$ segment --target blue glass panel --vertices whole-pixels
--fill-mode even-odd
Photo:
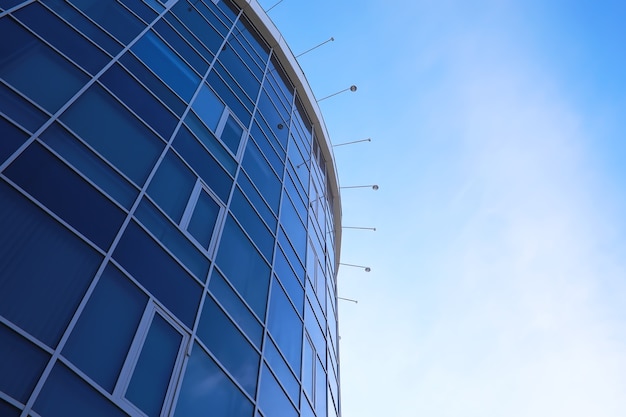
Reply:
[[[198,73],[203,75],[207,70],[209,65],[202,56],[189,45],[165,20],[158,20],[154,26],[154,30],[159,33],[174,50],[183,57],[183,59],[195,69]]]
[[[78,230],[105,250],[109,247],[126,215],[105,197],[38,143],[33,143],[5,170],[5,174],[21,187]],[[79,201],[76,196],[81,196]]]
[[[287,148],[288,135],[289,129],[285,128],[289,126],[289,121],[282,116],[271,101],[264,87],[260,96],[258,104],[258,110],[263,116],[272,132],[281,144],[283,148]]]
[[[0,323],[0,390],[19,401],[23,403],[26,403],[31,393],[49,359],[49,355],[19,335]],[[0,415],[5,415],[1,413],[2,409],[0,406]]]
[[[49,417],[126,417],[127,415],[62,364],[57,362],[50,374],[47,381],[37,399],[33,408],[39,415]]]
[[[109,94],[95,84],[61,115],[61,120],[65,122],[68,126],[137,184],[142,186],[165,144]]]
[[[248,141],[245,154],[243,161],[243,166],[245,170],[274,212],[278,213],[278,205],[280,198],[281,183],[276,175],[272,170],[253,141]]]
[[[146,88],[161,99],[163,102],[179,116],[185,111],[186,106],[182,100],[159,78],[150,71],[147,68],[142,62],[129,52],[123,55],[120,59],[120,61],[123,65],[126,68],[137,77]]]
[[[209,267],[209,261],[185,235],[181,231],[162,215],[154,205],[148,201],[144,199],[140,204],[134,215],[149,229],[151,233],[175,255],[179,260],[183,262],[196,277],[204,282],[207,276]]]
[[[63,355],[92,379],[105,389],[112,393],[119,374],[121,370],[147,302],[147,296],[113,266],[109,265],[101,277],[63,349]]]
[[[269,284],[270,272],[269,267],[236,223],[229,215],[223,232],[217,257],[217,264],[224,273],[226,277],[259,317],[264,318]]]
[[[161,163],[155,175],[152,179],[148,189],[148,195],[177,223],[180,221],[196,181],[196,177],[192,172],[173,152],[169,151]]]
[[[157,13],[146,5],[147,2],[144,0],[125,0],[124,4],[140,17],[144,22],[151,22],[157,15]],[[159,5],[160,3],[155,0],[152,2]],[[163,7],[161,4],[161,9],[161,11]]]
[[[315,417],[314,411],[312,410],[311,406],[304,396],[302,399],[301,406],[301,417]]]
[[[241,36],[235,33],[235,37],[231,37],[226,47],[219,55],[219,60],[229,71],[234,77],[245,92],[248,97],[256,99],[261,83],[257,77],[261,78],[264,70],[260,70],[256,64],[242,47],[236,36]],[[250,69],[257,69],[257,75],[256,77]],[[236,54],[235,50],[240,53],[241,57]],[[241,59],[246,60],[245,64]]]
[[[197,332],[201,340],[210,350],[244,389],[254,398],[256,390],[256,385],[259,366],[259,355],[255,350],[216,303],[210,297],[206,297],[199,326]]]
[[[280,247],[279,248],[276,253],[274,264],[275,271],[286,290],[293,303],[296,307],[297,311],[301,314],[303,313],[304,303],[304,290],[300,281],[289,264],[285,255]]]
[[[303,323],[291,304],[287,296],[278,282],[274,278],[272,286],[268,322],[268,328],[274,339],[289,363],[298,375],[300,373],[301,365],[302,339]]]
[[[0,240],[0,314],[50,346],[55,346],[64,331],[101,261],[101,257],[73,234],[5,183],[0,181]]]
[[[5,85],[0,82],[0,111],[17,123],[31,132],[33,132],[43,124],[48,118],[45,114]],[[0,135],[5,138],[5,134]]]
[[[244,14],[237,23],[232,35],[229,39],[229,44],[233,49],[241,58],[255,75],[258,80],[262,79],[264,74],[267,61],[269,54],[269,48],[266,43],[262,40],[250,22],[246,19]],[[220,57],[222,59],[225,51],[224,50]],[[256,97],[256,92],[251,96]]]
[[[216,194],[223,202],[227,201],[233,181],[211,154],[208,153],[205,149],[191,134],[187,129],[183,127],[179,131],[173,145],[183,158]]]
[[[78,32],[73,29],[43,6],[35,2],[16,11],[14,15],[31,29],[73,61],[92,74],[96,74],[109,60],[106,54],[96,47],[88,40]]]
[[[55,123],[45,130],[40,138],[57,152],[83,174],[100,187],[114,199],[126,208],[130,208],[138,193],[137,189],[102,160],[59,124]]]
[[[182,335],[168,324],[160,315],[155,314],[130,382],[125,396],[146,414],[151,417],[159,417],[182,340]]]
[[[216,137],[200,120],[193,112],[189,112],[185,118],[185,122],[189,128],[199,139],[206,147],[209,151],[222,165],[231,176],[234,176],[238,165],[234,158]]]
[[[199,78],[190,67],[179,58],[172,49],[168,46],[153,32],[148,32],[130,49],[167,84],[172,88],[186,101],[192,96],[199,82]]]
[[[188,362],[174,413],[174,417],[205,417],[209,414],[213,417],[251,417],[254,409],[253,405],[199,345],[195,344]]]
[[[234,154],[237,154],[244,130],[235,120],[230,114],[227,119],[221,135],[222,140]]]
[[[279,156],[282,162],[286,159],[286,151],[284,147],[278,140],[272,129],[270,128],[266,119],[264,118],[262,113],[258,112],[255,115],[255,122],[258,123],[260,129],[267,138],[271,146]],[[285,126],[282,127],[285,128]]]
[[[189,30],[189,28],[181,23],[179,19],[177,18],[170,12],[165,15],[165,19],[203,56],[208,62],[212,61],[214,54],[199,40],[198,36],[202,36],[202,34],[196,34]],[[184,2],[179,2],[179,4],[184,4]]]
[[[305,302],[305,322],[306,330],[309,335],[310,336],[316,351],[321,355],[325,355],[326,349],[326,341],[324,335],[325,334],[320,327],[316,319],[312,309],[309,302]]]
[[[289,242],[281,226],[278,234],[278,240],[291,265],[301,282],[304,282],[304,268],[300,259],[296,254],[293,248]],[[304,254],[301,256],[304,257]]]
[[[267,227],[255,212],[251,205],[240,190],[236,188],[231,201],[231,210],[241,224],[243,228],[250,236],[267,260],[271,262],[275,239]]]
[[[310,399],[314,399],[314,379],[316,356],[310,341],[307,336],[304,341],[303,357],[302,376],[302,384],[306,393]]]
[[[170,111],[138,82],[132,77],[120,66],[116,64],[108,69],[100,78],[101,82],[128,106],[140,117],[154,128],[164,139],[168,140],[174,129],[178,120]]]
[[[327,406],[326,401],[327,393],[326,374],[323,367],[322,363],[318,360],[316,362],[316,374],[315,383],[316,387],[315,392],[315,403],[316,415],[319,417],[327,417]]]
[[[224,18],[222,12],[216,7],[215,2],[209,1],[200,1],[196,2],[192,0],[188,3],[193,3],[193,5],[204,17],[209,23],[223,35],[225,36],[229,29],[233,20],[228,21]]]
[[[210,291],[233,318],[257,347],[260,348],[263,329],[261,325],[249,309],[240,298],[233,290],[220,273],[214,268],[209,285]]]
[[[50,112],[54,112],[66,102],[84,85],[88,78],[71,63],[38,40],[31,34],[9,18],[0,19],[0,39],[11,39],[11,42],[0,42],[0,77]]]
[[[0,116],[0,136],[3,140],[0,140],[0,163],[4,162],[11,155],[29,138],[29,136],[9,121]]]
[[[263,132],[256,121],[254,122],[252,128],[252,135],[257,145],[261,150],[272,166],[276,172],[282,173],[284,169],[284,165],[283,161],[276,151],[273,145],[269,142],[269,140]]]
[[[274,417],[298,417],[298,413],[292,404],[274,376],[266,365],[264,365],[261,379],[259,400],[259,405],[264,414],[264,415]]]
[[[193,109],[204,123],[215,133],[219,121],[224,110],[225,106],[210,88],[203,84],[194,101],[192,107]]]
[[[228,107],[233,111],[244,125],[250,125],[252,102],[246,98],[246,103],[248,107],[246,107],[229,87],[227,84],[228,81],[236,87],[235,80],[227,74],[219,62],[218,63],[214,70],[211,70],[207,78],[208,84],[214,89],[221,100],[225,102]],[[227,81],[223,80],[226,76]],[[218,75],[217,69],[220,70]]]
[[[19,410],[8,403],[1,399],[0,400],[0,414],[4,417],[19,417],[21,413],[21,410]]]
[[[126,44],[135,38],[146,25],[137,18],[120,3],[114,2],[95,0],[71,0],[70,2],[76,6],[106,30],[113,35],[123,43]]]
[[[188,326],[192,327],[196,311],[200,302],[201,287],[183,268],[133,221],[128,226],[117,247],[113,256],[128,271],[149,291]]]
[[[276,230],[277,222],[276,216],[274,214],[268,206],[259,192],[254,186],[246,174],[243,171],[239,173],[237,182],[248,198],[252,203],[270,229],[272,231]]]
[[[116,55],[122,48],[121,44],[91,21],[85,17],[79,12],[72,7],[68,6],[67,0],[43,0],[42,2],[51,8],[72,25],[91,40],[99,45],[107,51],[112,56]]]
[[[300,393],[300,386],[295,376],[279,352],[278,348],[275,345],[270,338],[266,338],[266,342],[264,356],[287,392],[292,401],[296,404],[298,404]]]
[[[281,223],[283,228],[286,232],[289,239],[297,254],[299,254],[301,259],[304,259],[307,247],[307,232],[306,228],[298,216],[295,208],[289,197],[283,193],[280,216]]]
[[[187,229],[204,248],[208,249],[220,209],[220,207],[205,191],[201,191],[199,196]]]
[[[191,6],[189,2],[183,1],[179,1],[171,9],[175,16],[182,21],[193,34],[197,36],[202,43],[214,54],[218,52],[224,39],[223,35],[218,32],[213,26],[209,25],[207,21],[198,13],[196,8]],[[200,7],[203,2],[197,2],[194,6]],[[221,26],[225,31],[226,29],[222,24]]]

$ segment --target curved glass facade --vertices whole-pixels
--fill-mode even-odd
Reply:
[[[0,101],[0,416],[18,416],[339,417],[336,273],[340,238],[338,190],[333,163],[320,113],[294,58],[256,1],[189,0],[0,0]]]

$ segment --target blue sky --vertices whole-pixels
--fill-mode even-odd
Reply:
[[[342,186],[378,183],[381,190],[342,190],[344,226],[376,226],[377,232],[344,230],[342,262],[372,266],[370,274],[348,266],[340,268],[340,296],[359,300],[358,304],[341,301],[340,314],[343,416],[520,417],[626,416],[626,294],[626,141],[626,52],[626,3],[614,1],[401,0],[319,1],[286,0],[269,12],[296,54],[333,36],[336,40],[299,58],[315,94],[320,98],[356,83],[358,92],[342,94],[320,103],[333,143],[372,137],[373,142],[334,149]],[[260,1],[267,8],[276,1]]]

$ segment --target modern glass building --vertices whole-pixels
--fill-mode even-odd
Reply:
[[[327,134],[315,100],[295,58],[256,0],[0,0],[0,416],[336,417],[340,415],[336,278],[341,231],[337,179]]]

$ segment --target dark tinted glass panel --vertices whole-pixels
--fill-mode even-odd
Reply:
[[[77,92],[87,80],[87,76],[81,72],[71,63],[38,40],[10,18],[2,18],[0,22],[0,39],[11,39],[11,42],[0,42],[0,77],[50,112],[54,112]]]
[[[196,177],[188,167],[173,153],[169,151],[161,163],[148,188],[148,195],[177,223],[180,221],[196,181]]]
[[[264,88],[259,99],[259,110],[267,122],[269,127],[284,149],[287,149],[288,133],[289,129],[287,128],[289,125],[288,119],[284,118],[279,112],[271,101]]]
[[[128,415],[117,408],[113,404],[62,364],[57,362],[46,382],[34,405],[34,410],[42,416],[59,417],[124,417]]]
[[[243,162],[243,166],[246,171],[267,202],[274,212],[277,212],[281,186],[280,182],[262,155],[260,151],[252,141],[248,141]]]
[[[237,381],[251,396],[255,395],[259,363],[259,355],[232,322],[211,298],[207,297],[204,305],[201,320],[197,332],[202,341],[225,367]]]
[[[266,365],[264,365],[261,379],[259,401],[259,405],[264,414],[265,415],[273,417],[298,417],[298,414],[285,393],[274,376]]]
[[[249,123],[251,118],[250,110],[243,105],[242,103],[228,86],[222,77],[226,77],[233,83],[235,82],[229,75],[225,74],[223,70],[220,70],[220,76],[215,70],[211,70],[207,79],[208,84],[215,90],[218,95],[238,117],[246,127]],[[246,99],[248,106],[252,106],[252,103]],[[222,67],[221,66],[218,62],[218,67]]]
[[[0,390],[21,402],[26,403],[46,364],[49,358],[49,355],[19,335],[0,323]],[[2,410],[0,406],[0,415]]]
[[[264,318],[269,282],[270,269],[261,256],[233,219],[229,216],[225,225],[217,257],[217,263],[227,278],[260,318]]]
[[[222,140],[233,153],[233,154],[237,154],[244,130],[235,120],[230,114],[227,119],[221,135]]]
[[[48,11],[45,7],[37,3],[33,3],[17,11],[14,15],[31,29],[75,62],[92,74],[97,73],[109,60],[106,54],[96,47],[87,39],[53,14]]]
[[[106,390],[112,392],[123,364],[128,352],[147,301],[147,296],[114,267],[109,265],[105,270],[72,332],[63,350],[63,355]]]
[[[99,80],[108,88],[140,117],[154,128],[164,139],[168,140],[178,121],[170,111],[120,66],[116,64],[104,73]]]
[[[230,177],[217,162],[191,134],[186,128],[181,128],[174,142],[174,147],[181,155],[186,162],[189,163],[196,172],[217,195],[223,202],[227,201],[231,186],[233,181]]]
[[[191,32],[195,34],[206,47],[209,50],[214,54],[218,52],[223,40],[223,36],[200,15],[195,7],[189,1],[178,1],[176,5],[172,8],[173,13],[188,27]],[[196,2],[195,6],[201,5],[203,2]]]
[[[231,201],[231,210],[241,224],[243,228],[251,237],[254,242],[268,261],[271,261],[274,245],[274,238],[268,228],[254,211],[253,207],[248,201],[240,190],[236,188]]]
[[[156,74],[168,85],[172,88],[185,100],[189,100],[196,88],[199,81],[198,77],[191,68],[176,55],[174,51],[161,40],[157,35],[152,32],[148,32],[132,47],[132,51]]]
[[[0,163],[4,162],[11,155],[27,140],[29,136],[10,122],[2,117],[0,115],[0,136],[3,140],[0,140]]]
[[[4,183],[0,181],[0,240],[0,314],[49,345],[55,346],[73,314],[100,263],[101,257],[69,231]]]
[[[301,282],[304,282],[304,268],[299,258],[296,254],[292,246],[288,241],[284,231],[282,229],[280,226],[278,236],[278,240],[281,246],[297,276],[299,277]],[[304,254],[301,255],[304,257]]]
[[[220,273],[214,269],[212,273],[211,279],[209,284],[209,288],[211,292],[228,312],[258,348],[260,348],[263,330],[260,324],[249,309],[241,300],[237,294],[232,289]]]
[[[47,120],[47,116],[45,114],[16,93],[0,82],[0,112],[4,113],[9,118],[28,130],[33,132]],[[5,138],[5,134],[0,135]]]
[[[125,207],[130,208],[138,193],[137,189],[100,158],[96,155],[74,136],[56,123],[51,126],[40,136],[43,141],[51,147],[84,175],[86,176],[119,203]]]
[[[215,132],[225,107],[212,90],[203,84],[198,93],[193,103],[192,108],[200,118],[211,130]]]
[[[133,371],[133,375],[125,396],[146,414],[151,417],[159,417],[161,410],[182,340],[182,335],[177,331],[159,315],[155,314],[137,363]]]
[[[147,234],[135,223],[131,222],[128,226],[114,253],[114,258],[118,260],[132,275],[181,320],[191,328],[200,299],[201,288],[189,274]]]
[[[234,176],[237,168],[237,163],[233,157],[216,137],[200,120],[193,112],[189,112],[185,119],[185,122],[189,128],[209,151],[221,164],[227,172]]]
[[[255,141],[276,172],[283,173],[284,165],[283,161],[277,153],[275,148],[271,144],[269,140],[261,130],[258,124],[255,122],[252,128],[252,135]]]
[[[0,400],[0,415],[7,417],[16,417],[20,416],[21,412],[21,410],[19,410],[8,403],[1,399]]]
[[[260,86],[260,81],[251,71],[250,66],[258,68],[255,62],[251,60],[249,56],[243,49],[240,43],[237,39],[231,38],[225,49],[220,53],[219,58],[220,62],[225,66],[234,77],[249,98],[256,99]],[[243,59],[248,61],[245,63],[241,60]],[[262,77],[262,72],[257,76]],[[237,55],[238,52],[241,56]]]
[[[288,395],[294,403],[298,404],[300,392],[300,386],[296,378],[274,344],[268,337],[266,341],[264,356],[272,369],[286,390]]]
[[[66,124],[132,180],[139,185],[143,184],[165,144],[162,141],[118,102],[99,86],[94,86],[82,95],[61,117]]]
[[[198,10],[211,25],[223,35],[225,36],[231,26],[230,22],[234,21],[232,19],[229,21],[225,19],[222,13],[215,4],[212,0],[196,1],[195,0],[191,1],[188,0]]]
[[[145,25],[129,11],[123,7],[122,3],[96,0],[71,0],[71,3],[75,5],[106,30],[122,42],[126,44],[135,38],[145,26]]]
[[[241,171],[238,177],[238,184],[252,203],[272,232],[276,229],[277,219],[262,197],[258,190],[254,186],[246,174]]]
[[[209,410],[211,417],[251,417],[253,412],[253,405],[197,343],[193,348],[186,370],[176,406],[174,417],[206,417]]]
[[[180,35],[164,20],[159,20],[154,26],[154,28],[178,54],[200,74],[204,74],[208,68],[208,64]]]
[[[137,209],[135,215],[161,243],[165,245],[179,260],[183,262],[198,279],[205,281],[208,273],[209,261],[198,249],[181,231],[162,215],[154,205],[147,200],[143,200]]]
[[[272,336],[294,370],[299,374],[300,369],[302,338],[302,330],[303,326],[302,321],[294,309],[285,293],[277,281],[274,280],[272,286],[268,322],[268,327]]]
[[[231,93],[225,90],[218,90],[209,80],[209,84],[213,86],[221,97],[226,103],[242,120],[247,125],[249,122],[249,115],[244,116],[238,112],[242,105],[245,106],[247,112],[251,113],[254,107],[254,102],[253,97],[250,97],[241,86],[236,75],[232,73],[219,61],[213,66],[212,74],[215,70],[230,89]]]
[[[276,272],[281,282],[285,288],[292,301],[296,307],[297,311],[302,314],[304,306],[304,290],[300,281],[289,264],[286,257],[281,249],[278,249],[275,257],[274,266]]]
[[[29,193],[70,224],[104,249],[109,247],[125,217],[124,213],[78,175],[39,144],[35,143],[25,151],[5,170],[5,174]]]
[[[208,249],[220,209],[220,207],[205,191],[201,191],[199,196],[187,229],[205,249]]]
[[[166,13],[165,19],[194,47],[208,62],[211,62],[213,58],[213,54],[199,39],[199,35],[192,32],[188,27],[181,23],[179,19],[174,16],[170,13]],[[183,4],[186,2],[178,2]]]
[[[304,255],[306,252],[307,232],[305,227],[298,216],[294,206],[288,196],[283,195],[280,215],[281,223],[297,253],[304,259]]]
[[[135,13],[145,22],[150,22],[157,16],[154,10],[148,7],[146,3],[156,6],[160,4],[157,0],[152,0],[151,2],[143,0],[125,0],[124,5],[131,9]],[[161,5],[161,10],[163,6]]]

